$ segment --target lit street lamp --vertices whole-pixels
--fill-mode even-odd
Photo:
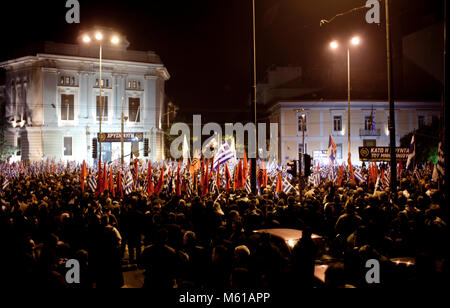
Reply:
[[[99,131],[98,138],[99,146],[100,160],[102,155],[102,139],[101,141],[102,125],[103,111],[102,92],[103,81],[102,76],[102,63],[103,41],[104,37],[103,32],[97,31],[93,33],[83,35],[82,41],[87,44],[91,43],[92,40],[91,37],[94,37],[99,44],[99,88],[100,92],[99,99],[100,108],[99,127]],[[115,35],[111,37],[110,42],[115,45],[121,41],[118,36]]]
[[[350,122],[351,116],[350,118],[350,113],[351,91],[351,80],[350,59],[350,47],[351,45],[356,46],[360,44],[360,38],[356,36],[350,40],[350,44],[348,45],[347,46],[347,72],[348,78],[347,82],[348,92],[348,158],[352,157],[351,156],[351,142],[350,138],[351,138]],[[336,41],[332,41],[330,44],[330,48],[334,50],[338,49],[340,44]]]

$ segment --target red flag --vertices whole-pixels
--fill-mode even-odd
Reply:
[[[152,174],[151,162],[149,162],[149,164],[147,172],[147,192],[148,196],[152,196],[154,192],[154,190]]]
[[[178,165],[177,175],[176,188],[176,192],[177,196],[181,196],[181,181],[180,170],[180,166]]]
[[[113,197],[115,197],[114,181],[113,176],[112,166],[110,166],[109,179],[109,186],[110,192],[111,192]]]
[[[118,196],[119,194],[122,199],[123,196],[123,191],[122,178],[120,170],[117,175],[117,186]]]
[[[245,149],[244,148],[244,152],[243,167],[243,175],[242,173],[243,178],[242,183],[245,183],[247,179],[248,173],[248,162]]]
[[[216,172],[216,182],[218,191],[220,191],[221,187],[220,169],[220,165],[219,165]]]
[[[209,184],[209,174],[208,172],[209,160],[208,158],[208,162],[206,166],[206,172],[204,182],[204,184],[202,188],[202,197],[206,196],[207,192],[208,194]]]
[[[225,171],[226,187],[226,191],[229,192],[230,188],[230,181],[231,175],[229,171],[227,163],[225,163]]]
[[[276,192],[279,193],[283,191],[282,185],[282,181],[281,172],[278,172],[276,187]]]
[[[162,191],[164,180],[164,167],[162,167],[160,177],[158,181],[157,186],[155,188],[155,194],[157,195]]]
[[[80,181],[82,192],[84,192],[85,184],[85,179],[87,175],[86,164],[84,160],[83,161],[82,168],[80,176]]]
[[[107,171],[106,162],[104,165],[104,184],[103,191],[108,190],[109,192],[109,184]]]
[[[53,161],[52,165],[51,172],[52,173],[54,174],[56,170],[55,166],[55,162]]]
[[[244,176],[243,175],[243,170],[242,161],[239,161],[239,163],[237,169],[235,173],[235,189],[239,189],[243,188],[244,183],[243,180]]]

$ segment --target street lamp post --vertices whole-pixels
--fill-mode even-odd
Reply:
[[[255,127],[255,131],[254,129],[255,135],[251,137],[253,137],[256,148],[258,148],[257,143],[257,114],[256,110],[257,106],[257,83],[256,52],[256,25],[255,18],[256,20],[255,11],[255,0],[252,0],[252,24],[253,28],[252,35],[253,41],[252,39],[253,45],[253,84],[252,91],[252,114],[253,120]],[[256,164],[257,160],[255,156],[254,158],[251,158],[251,186],[252,192],[256,192],[257,186]]]
[[[347,48],[347,87],[348,109],[348,117],[347,115],[348,121],[348,157],[350,160],[351,156],[351,114],[350,110],[351,104],[351,64],[350,49],[350,45],[348,45]],[[351,39],[350,44],[356,46],[360,44],[360,38],[355,36]],[[333,49],[338,49],[339,45],[337,41],[332,41],[329,46]]]
[[[99,122],[99,132],[98,136],[100,160],[102,156],[102,136],[101,138],[102,130],[103,107],[102,94],[102,88],[103,84],[102,73],[102,65],[103,43],[103,32],[98,31],[92,36],[97,40],[99,44],[99,105],[100,109]],[[92,41],[90,33],[83,36],[83,42],[87,44]],[[118,36],[114,35],[111,39],[111,44],[117,44],[121,41]]]

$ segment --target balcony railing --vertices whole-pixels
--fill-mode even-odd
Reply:
[[[360,136],[381,136],[381,130],[379,129],[372,130],[360,129]]]

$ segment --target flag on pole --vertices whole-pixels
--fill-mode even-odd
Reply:
[[[415,149],[415,137],[413,134],[411,141],[409,149],[408,157],[406,167],[407,170],[412,171],[413,171],[414,167]]]
[[[285,177],[282,182],[282,187],[283,191],[287,194],[293,190],[295,189],[289,182]]]
[[[328,157],[333,165],[336,158],[336,151],[337,147],[331,135],[329,135],[328,155]]]
[[[190,157],[190,150],[186,135],[184,135],[183,145],[182,147],[183,165],[186,166]]]
[[[126,175],[125,188],[125,195],[127,195],[131,193],[133,188],[133,177],[131,173],[131,171],[128,171]]]
[[[362,169],[360,168],[356,168],[354,172],[354,175],[355,179],[359,182],[357,183],[366,182],[366,180],[362,173]]]
[[[122,199],[123,196],[123,190],[122,175],[120,170],[117,175],[117,190],[118,196],[119,194]]]
[[[96,178],[95,173],[92,173],[89,179],[88,185],[90,189],[94,192],[96,191],[97,186],[97,182]]]
[[[224,141],[218,151],[214,158],[213,165],[213,170],[217,170],[219,166],[232,159],[235,155],[236,154],[232,152],[232,150],[226,141]]]

